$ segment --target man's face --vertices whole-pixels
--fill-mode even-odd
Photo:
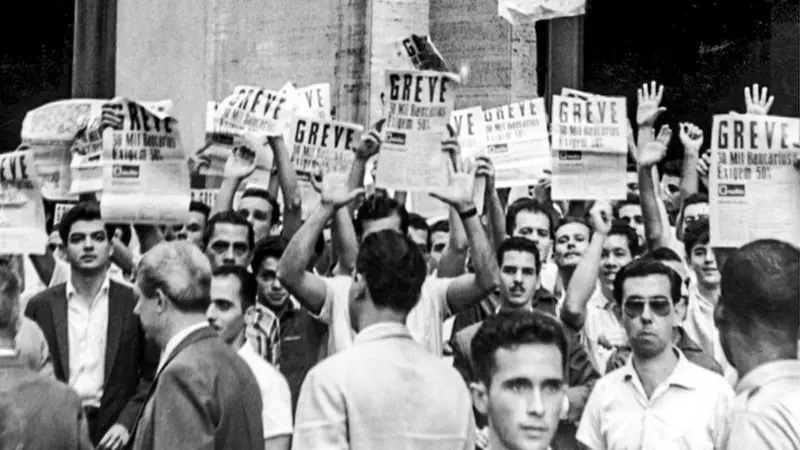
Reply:
[[[670,293],[670,282],[667,276],[658,274],[641,277],[627,278],[622,287],[622,321],[634,353],[641,358],[650,359],[660,354],[672,345],[672,331],[676,324],[676,318]]]
[[[225,343],[231,344],[241,333],[244,329],[245,325],[244,320],[244,313],[240,296],[240,282],[235,276],[215,276],[212,280],[210,294],[211,292],[211,302],[206,313],[210,326],[216,330]]]
[[[450,235],[449,232],[441,231],[437,231],[432,234],[431,239],[431,250],[430,255],[436,262],[438,264],[448,244]]]
[[[269,201],[259,197],[251,196],[241,198],[239,203],[237,212],[250,222],[254,231],[255,242],[259,242],[269,236],[270,230],[270,224],[272,213],[272,206]]]
[[[619,219],[635,230],[638,238],[638,244],[642,247],[645,243],[645,228],[641,205],[635,204],[625,204],[619,208]]]
[[[622,267],[633,261],[633,256],[630,251],[627,237],[616,234],[611,234],[605,239],[601,256],[599,278],[601,282],[607,287],[612,290],[615,277]]]
[[[695,203],[687,206],[684,210],[683,227],[683,231],[685,232],[688,226],[703,219],[708,220],[709,216],[709,203]]]
[[[259,298],[270,306],[275,307],[279,307],[285,304],[289,299],[289,294],[283,287],[277,277],[277,270],[279,259],[272,257],[266,257],[263,261],[259,270],[256,275],[256,279],[259,287]]]
[[[235,265],[247,268],[251,256],[251,252],[248,241],[248,231],[247,226],[228,223],[216,223],[214,227],[214,232],[210,239],[206,250],[206,254],[210,261],[212,266],[212,270],[225,265]]]
[[[181,227],[181,229],[177,231],[176,236],[177,240],[186,240],[192,243],[202,249],[203,247],[203,236],[206,224],[206,216],[200,212],[195,211],[191,211],[189,221]]]
[[[548,216],[542,212],[522,210],[516,215],[515,222],[515,226],[512,232],[512,236],[517,237],[522,237],[531,240],[536,244],[540,258],[544,261],[549,257],[553,242],[550,230],[550,221]]]
[[[68,235],[68,242],[65,248],[67,258],[74,269],[91,272],[107,270],[113,250],[103,222],[99,220],[78,221],[73,224]]]
[[[670,213],[674,213],[678,211],[680,207],[680,185],[681,179],[677,176],[664,174],[662,177],[661,182],[661,197],[665,204],[666,209]]]
[[[362,221],[363,231],[362,239],[372,233],[388,229],[397,231],[399,234],[401,231],[401,220],[399,215],[395,214],[391,214],[390,216],[384,218],[371,220],[366,220]]]
[[[638,196],[640,195],[638,180],[638,172],[626,172],[626,177],[627,193]]]
[[[560,227],[556,232],[556,241],[554,249],[554,256],[556,264],[561,268],[574,268],[580,261],[589,244],[590,232],[589,228],[585,224],[574,222]]]
[[[703,244],[697,243],[691,250],[689,257],[689,262],[692,269],[696,275],[698,283],[709,288],[716,288],[719,284],[721,280],[721,276],[718,269],[715,256],[711,246],[707,244]]]
[[[423,254],[427,256],[431,250],[428,247],[428,230],[409,227],[408,235],[414,242],[418,247]]]
[[[558,426],[564,394],[564,377],[561,352],[554,344],[522,344],[512,349],[498,349],[494,355],[495,365],[488,392],[482,382],[472,386],[474,404],[478,410],[486,414],[493,434],[504,444],[504,448],[524,450],[544,450],[548,448]]]
[[[161,328],[161,309],[157,298],[147,298],[142,291],[138,281],[134,286],[134,293],[137,299],[137,302],[134,309],[134,313],[138,316],[143,329],[148,337],[153,338],[157,337]]]
[[[536,272],[536,264],[535,257],[532,253],[513,250],[504,252],[503,260],[500,268],[501,278],[508,291],[509,295],[507,302],[514,307],[521,307],[529,304],[533,298],[535,291],[538,278]]]

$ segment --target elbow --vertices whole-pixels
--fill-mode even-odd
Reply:
[[[492,293],[499,289],[501,285],[501,281],[500,277],[499,268],[495,267],[494,266],[494,270],[490,270],[488,275],[484,277],[479,277],[478,282],[481,289],[487,293]]]

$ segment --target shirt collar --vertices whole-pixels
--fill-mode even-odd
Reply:
[[[165,347],[160,359],[157,373],[160,373],[166,361],[177,346],[191,334],[196,331],[208,326],[208,321],[202,321],[184,328],[170,338]]]
[[[675,367],[663,384],[670,386],[676,386],[688,389],[696,389],[699,387],[689,365],[691,364],[678,347],[672,346],[673,350],[678,357],[678,361]],[[625,381],[631,381],[633,377],[639,377],[633,366],[633,356],[631,353],[626,363],[622,368]]]
[[[398,337],[406,338],[411,338],[410,332],[406,325],[393,322],[381,322],[369,326],[360,331],[356,336],[353,342],[354,345],[367,342],[391,338]]]
[[[68,301],[76,294],[76,290],[72,282],[72,276],[67,277],[66,288],[66,296]],[[107,272],[104,279],[97,297],[101,295],[107,295],[110,285],[110,279]],[[97,299],[93,299],[93,302]]]
[[[739,380],[735,390],[737,395],[760,387],[784,378],[795,377],[800,377],[800,360],[776,360],[757,367],[748,373],[746,376]]]

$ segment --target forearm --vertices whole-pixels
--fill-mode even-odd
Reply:
[[[331,262],[337,262],[341,272],[345,274],[352,274],[357,256],[358,252],[358,243],[352,220],[348,210],[345,206],[337,210],[335,214],[332,226],[332,235],[331,239],[332,245],[332,254],[337,258]]]
[[[233,209],[233,205],[236,192],[242,179],[230,177],[224,177],[217,194],[216,200],[210,214],[210,217],[218,213],[231,210]]]
[[[489,226],[490,236],[494,248],[496,249],[506,238],[506,220],[502,204],[499,197],[496,189],[487,186],[485,193],[485,208]]]
[[[269,143],[272,147],[278,172],[278,178],[283,194],[283,201],[284,209],[282,234],[284,238],[291,239],[295,232],[300,228],[302,220],[302,203],[298,180],[291,158],[282,136],[269,137]]]
[[[665,246],[663,217],[659,205],[659,200],[656,194],[653,171],[651,167],[640,167],[638,171],[641,205],[645,223],[645,231],[648,248],[653,249]]]
[[[130,249],[117,239],[112,239],[113,251],[111,257],[111,261],[121,269],[123,274],[131,274],[135,269],[135,264],[133,254]]]
[[[278,265],[279,277],[288,281],[303,273],[312,257],[317,240],[322,232],[327,222],[334,214],[334,207],[320,204],[314,211],[308,219],[300,228],[288,244]]]
[[[468,253],[469,245],[466,231],[456,210],[452,206],[449,210],[449,219],[450,229],[448,246],[444,251],[438,264],[437,276],[441,278],[449,278],[458,276],[464,273],[466,257]]]
[[[492,291],[500,284],[499,273],[499,269],[494,250],[488,239],[484,229],[477,214],[462,221],[466,232],[472,256],[472,262],[474,269],[476,284],[482,289],[488,292]],[[462,212],[466,209],[461,208]]]
[[[576,329],[581,329],[585,320],[587,304],[595,289],[599,273],[599,269],[603,246],[606,236],[596,231],[592,237],[590,244],[577,266],[571,279],[566,289],[566,297],[562,309],[561,319]]]
[[[364,183],[364,178],[366,170],[366,166],[367,160],[356,157],[353,162],[348,178],[348,189],[351,191],[362,187]],[[351,216],[353,215],[355,208],[354,202],[352,202],[347,206]]]

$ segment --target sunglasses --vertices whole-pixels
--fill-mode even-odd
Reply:
[[[652,313],[658,316],[663,317],[669,316],[673,312],[671,300],[663,299],[665,300],[652,300],[648,301],[636,300],[628,300],[623,303],[623,311],[629,318],[634,319],[640,317],[644,312],[646,305]]]

